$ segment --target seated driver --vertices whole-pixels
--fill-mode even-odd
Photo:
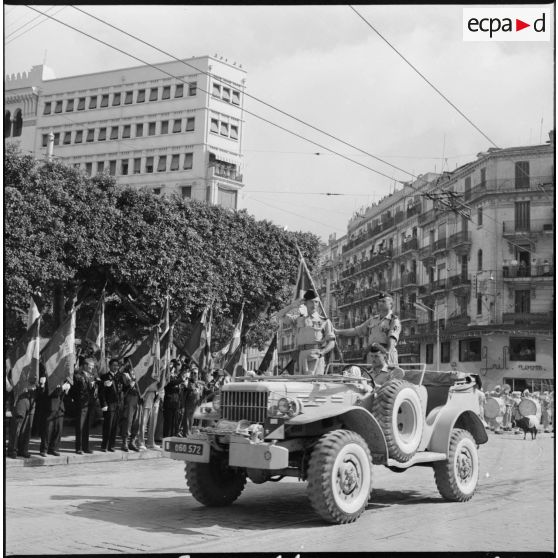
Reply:
[[[393,379],[403,379],[405,375],[404,371],[400,368],[392,365],[388,365],[388,350],[381,345],[382,344],[374,343],[370,346],[369,351],[372,365],[371,372],[376,385],[381,385],[386,382]]]

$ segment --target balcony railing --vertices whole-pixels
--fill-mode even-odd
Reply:
[[[449,282],[449,287],[451,288],[459,286],[470,286],[471,282],[471,281],[467,276],[463,274],[458,274],[460,275],[455,275],[448,278]]]
[[[226,178],[233,181],[243,183],[243,175],[238,173],[237,173],[236,169],[231,168],[221,165],[214,164],[210,164],[208,168],[211,168],[213,172],[213,176],[222,178]]]
[[[470,317],[465,313],[463,313],[458,315],[449,317],[447,318],[446,323],[447,327],[460,327],[467,326],[470,322]]]
[[[409,251],[418,249],[418,238],[414,237],[402,243],[400,251],[401,255]]]
[[[417,282],[416,277],[416,273],[412,271],[403,274],[401,278],[401,284],[403,287],[416,285]]]
[[[486,193],[495,193],[510,192],[520,190],[527,190],[549,191],[554,189],[554,178],[551,176],[542,176],[538,177],[528,177],[516,182],[515,178],[503,179],[499,179],[487,180],[474,186],[469,193],[469,198],[471,199]]]
[[[448,246],[455,248],[460,245],[465,244],[471,244],[472,240],[472,236],[471,232],[461,231],[450,236],[448,242]]]
[[[433,251],[433,247],[430,243],[429,245],[422,247],[419,252],[419,259],[423,260],[428,258],[432,256]]]
[[[394,217],[394,223],[397,224],[401,223],[405,218],[405,213],[402,211],[398,212],[397,212]]]
[[[421,214],[420,214],[418,218],[418,221],[419,225],[423,225],[435,219],[439,212],[439,210],[434,208],[431,209]]]
[[[421,205],[422,204],[418,203],[408,208],[406,213],[408,218],[412,217],[412,216],[420,214],[421,210]]]
[[[440,279],[433,282],[432,285],[431,291],[434,292],[444,290],[448,288],[448,280],[446,279]]]
[[[547,264],[535,265],[522,267],[520,266],[503,266],[503,278],[505,279],[509,278],[536,277],[555,277],[555,270],[554,263],[549,263]]]
[[[554,324],[553,312],[549,312],[547,313],[503,313],[503,318],[502,316],[503,323],[522,324]]]
[[[526,222],[519,222],[515,220],[503,221],[503,235],[521,235],[531,233],[542,233],[546,232],[551,233],[554,231],[554,225],[551,218],[531,220]]]
[[[447,246],[447,238],[443,238],[435,241],[433,249],[433,253],[441,250],[445,250]]]

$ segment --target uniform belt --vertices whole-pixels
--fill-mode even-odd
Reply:
[[[309,344],[298,345],[300,346],[296,347],[301,350],[319,349],[321,348],[321,344],[317,343],[311,343]]]

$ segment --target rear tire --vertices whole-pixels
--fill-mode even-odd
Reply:
[[[187,462],[185,466],[185,476],[190,492],[195,499],[202,504],[209,507],[218,507],[230,505],[240,496],[246,484],[246,475],[244,471],[232,468],[227,465],[222,457],[211,457],[210,463],[201,463]]]
[[[451,434],[447,461],[433,463],[436,484],[439,492],[444,499],[455,502],[463,502],[471,499],[476,489],[479,475],[479,462],[476,442],[473,437],[468,431],[461,429],[454,429]]]
[[[367,444],[361,436],[349,430],[335,430],[322,436],[314,447],[309,461],[307,493],[311,504],[315,511],[327,522],[337,524],[353,523],[363,512],[368,502],[372,488],[372,458]]]
[[[423,432],[424,420],[422,407],[418,393],[411,384],[403,380],[394,379],[387,382],[380,387],[376,393],[372,406],[372,413],[378,421],[385,435],[389,458],[390,457],[400,462],[405,462],[411,459],[419,447]]]

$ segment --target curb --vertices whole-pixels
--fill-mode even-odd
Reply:
[[[19,457],[15,459],[7,458],[4,459],[4,465],[6,469],[25,467],[52,466],[61,465],[71,465],[88,463],[111,462],[127,461],[163,458],[162,450],[148,450],[137,452],[124,452],[118,449],[113,453],[96,452],[92,454],[86,454],[82,455],[74,454],[69,454],[57,456],[48,455],[47,457],[37,456],[34,455],[29,458],[23,458]]]

